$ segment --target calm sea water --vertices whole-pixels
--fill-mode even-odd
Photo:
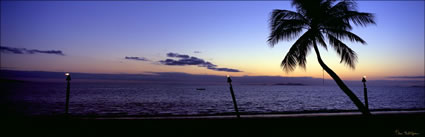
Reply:
[[[173,115],[223,114],[234,112],[232,101],[228,85],[199,85],[195,86],[179,85],[144,85],[127,83],[111,84],[76,83],[71,85],[70,106],[69,110],[71,114],[76,115]],[[300,111],[356,110],[355,106],[343,92],[337,86],[266,86],[244,85],[234,85],[234,89],[240,112],[253,113],[274,113]],[[17,113],[28,115],[56,115],[64,113],[66,84],[30,83],[21,84],[9,85],[6,92],[3,96],[3,101],[9,108]],[[425,108],[424,99],[424,87],[369,87],[368,91],[370,109],[421,109]],[[351,87],[357,96],[363,101],[363,87]],[[206,88],[206,90],[196,90],[196,88]]]

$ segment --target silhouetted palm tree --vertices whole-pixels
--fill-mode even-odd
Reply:
[[[343,91],[354,103],[364,115],[370,115],[369,111],[357,97],[329,67],[325,64],[321,58],[317,45],[322,45],[326,50],[329,43],[336,51],[341,58],[341,63],[343,62],[354,70],[357,57],[356,53],[340,40],[348,39],[353,42],[359,42],[363,44],[367,44],[364,40],[355,34],[351,32],[352,28],[351,23],[356,25],[365,26],[369,24],[375,24],[374,18],[373,14],[360,12],[356,11],[356,2],[347,0],[341,1],[335,4],[335,0],[293,0],[291,5],[296,7],[297,12],[286,10],[279,10],[277,9],[273,11],[270,20],[271,32],[268,41],[272,47],[280,41],[294,39],[304,32],[295,42],[290,49],[281,63],[283,70],[287,72],[293,71],[297,65],[303,68],[306,66],[306,56],[312,46],[313,47],[317,56],[318,61],[322,68],[334,79],[337,84]],[[328,44],[325,41],[326,37],[328,41]]]

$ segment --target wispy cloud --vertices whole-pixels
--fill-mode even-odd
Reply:
[[[194,53],[202,53],[199,51],[194,51]]]
[[[144,61],[149,61],[149,60],[143,57],[136,57],[126,56],[125,59],[131,60]]]
[[[8,47],[0,46],[0,52],[6,53],[19,54],[34,54],[38,53],[45,54],[52,54],[64,56],[63,52],[59,50],[42,50],[34,49],[18,48]]]
[[[184,59],[189,58],[191,58],[189,57],[191,56],[182,54],[174,53],[167,53],[167,56],[170,57],[182,58],[186,58]]]
[[[173,65],[177,66],[194,65],[201,67],[204,67],[208,69],[217,71],[234,72],[243,72],[241,71],[236,69],[226,68],[218,68],[217,65],[199,58],[183,54],[173,53],[168,53],[167,56],[168,57],[180,58],[178,60],[172,59],[168,59],[159,61],[160,63],[165,65],[169,65],[173,66]]]

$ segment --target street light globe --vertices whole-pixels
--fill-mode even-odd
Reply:
[[[363,78],[366,78],[366,76],[363,76]]]
[[[67,76],[71,75],[69,73],[65,73],[66,77]]]

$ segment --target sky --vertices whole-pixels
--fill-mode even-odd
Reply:
[[[270,32],[269,23],[270,12],[275,9],[295,10],[288,1],[169,1],[165,2],[145,1],[1,1],[1,69],[67,72],[122,74],[142,74],[156,72],[178,72],[207,75],[256,76],[313,77],[321,78],[323,72],[317,61],[315,53],[308,53],[306,70],[298,68],[293,72],[287,73],[281,70],[280,63],[294,41],[282,41],[273,47],[268,46],[267,39]],[[376,25],[370,25],[366,27],[354,27],[353,32],[361,37],[366,41],[367,45],[345,41],[358,55],[358,61],[354,70],[339,62],[340,58],[332,48],[327,49],[319,48],[323,61],[344,80],[357,80],[366,75],[370,80],[389,79],[407,76],[424,76],[424,1],[358,1],[358,11],[373,13],[376,17]],[[331,78],[325,73],[326,80]]]

